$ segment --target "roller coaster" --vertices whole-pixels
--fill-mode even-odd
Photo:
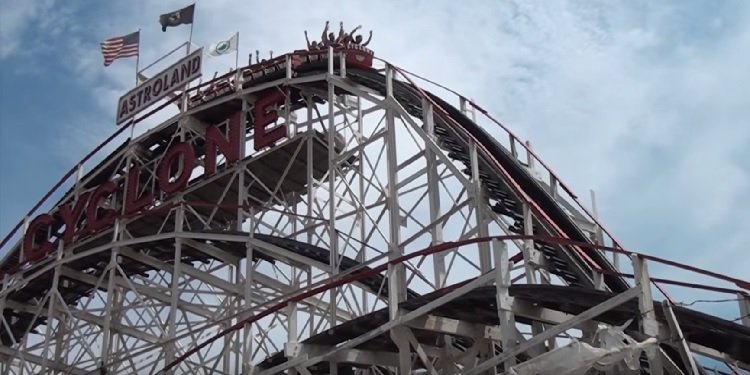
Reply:
[[[250,374],[427,374],[544,373],[593,370],[607,373],[702,374],[716,371],[704,365],[706,357],[737,373],[750,370],[750,285],[745,281],[624,248],[529,147],[478,105],[374,56],[374,51],[354,44],[320,51],[299,51],[241,68],[182,91],[123,126],[68,173],[3,241],[0,341],[3,374],[195,373]],[[738,299],[740,320],[732,321],[679,305],[668,296],[667,288],[695,288]],[[649,264],[681,268],[714,282],[698,283],[651,277]],[[135,137],[122,138],[152,114],[178,108],[173,117]],[[38,212],[56,190],[68,188],[47,213]],[[120,140],[120,145],[102,157],[102,149]]]

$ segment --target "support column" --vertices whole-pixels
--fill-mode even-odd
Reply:
[[[540,254],[534,247],[534,241],[531,239],[527,239],[523,241],[524,266],[526,278],[526,282],[529,284],[536,284],[537,280],[535,271],[537,266],[538,266]],[[533,216],[530,208],[528,204],[524,202],[523,207],[523,231],[524,235],[533,235]]]
[[[358,254],[356,259],[358,263],[363,264],[367,261],[367,247],[364,240],[367,236],[367,231],[365,221],[367,209],[365,205],[365,199],[366,191],[365,186],[366,182],[365,177],[365,166],[366,155],[364,147],[359,147],[358,156],[359,161],[358,165],[359,183],[358,189],[359,199],[356,218],[356,225],[359,225],[359,235],[360,241]],[[362,104],[362,98],[357,96],[357,134],[355,135],[358,147],[365,143]],[[369,300],[369,293],[363,289],[360,296],[362,300],[363,311],[370,311]]]
[[[487,217],[485,211],[487,207],[487,203],[484,198],[484,193],[479,173],[479,160],[477,146],[474,142],[470,146],[470,156],[472,176],[471,175],[472,189],[472,196],[476,218],[478,233],[478,237],[488,237],[489,232]],[[483,274],[489,272],[492,268],[492,261],[490,253],[490,244],[487,242],[482,242],[478,244],[479,252],[480,272]]]
[[[237,185],[238,183],[238,200],[236,231],[243,232],[243,224],[246,216],[247,210],[242,207],[248,203],[248,192],[246,186],[246,181],[245,164],[242,168],[238,168]],[[246,99],[242,96],[242,103],[241,107],[239,133],[238,137],[240,137],[239,158],[238,160],[244,160],[247,156],[247,143],[245,140],[245,134],[247,134],[247,118],[250,107]]]
[[[516,349],[516,333],[515,317],[513,311],[513,305],[514,299],[509,294],[509,288],[511,284],[509,259],[506,242],[493,239],[492,244],[495,259],[496,283],[496,288],[497,292],[496,297],[498,314],[501,332],[501,340],[503,352],[508,352]],[[516,364],[515,357],[511,357],[504,362],[504,367],[506,372]]]
[[[244,319],[248,317],[252,308],[252,293],[254,266],[253,259],[253,248],[249,240],[246,244],[245,271],[244,296],[244,308],[247,313],[241,315],[240,318]],[[243,350],[242,357],[242,375],[250,375],[253,371],[252,359],[254,330],[252,324],[245,324],[243,328],[243,335],[242,346]],[[256,223],[255,225],[254,209],[250,209],[248,213],[249,225],[248,232],[251,241],[254,236]]]
[[[605,245],[604,240],[604,236],[603,231],[601,227],[598,223],[599,219],[598,210],[595,191],[592,189],[590,192],[592,212],[592,215],[595,221],[594,226],[595,233],[594,234],[595,238],[595,243],[599,245]],[[619,253],[613,253],[613,263],[615,270],[620,271],[619,262]]]
[[[169,341],[165,347],[165,365],[174,361],[176,357],[177,348],[177,344],[175,339],[177,334],[177,318],[178,304],[180,297],[179,283],[181,275],[181,257],[183,239],[178,236],[175,240],[175,248],[173,262],[173,269],[171,273],[170,308],[168,317],[167,338]],[[185,209],[185,204],[178,204],[175,209],[175,232],[178,234],[183,232]],[[181,110],[183,116],[178,122],[180,142],[186,141],[186,129],[189,125],[189,117],[184,114]],[[178,202],[183,202],[185,197],[180,193],[172,199]],[[188,109],[188,95],[185,95],[182,110]],[[179,160],[180,170],[183,170],[184,164],[184,160]],[[174,374],[175,370],[169,371]]]
[[[427,168],[428,194],[430,213],[430,222],[435,224],[431,231],[432,240],[430,245],[434,246],[443,243],[443,227],[442,222],[437,222],[441,215],[439,177],[437,169],[438,163],[437,156],[431,147],[425,147],[425,153]],[[436,288],[440,288],[445,287],[447,275],[445,260],[445,252],[441,252],[432,255]],[[434,117],[434,110],[432,104],[425,99],[422,100],[423,115],[423,122],[426,128],[427,136],[437,143],[437,138],[435,134]]]
[[[550,280],[547,270],[542,268],[542,257],[540,252],[535,247],[534,240],[524,240],[524,261],[528,264],[526,268],[527,280],[528,283],[537,283],[537,273],[540,278],[539,283],[549,284]],[[523,216],[524,224],[523,233],[530,236],[534,234],[533,223],[533,214],[531,208],[528,203],[523,203]],[[526,162],[528,171],[535,179],[537,175],[535,169],[535,159],[532,150],[531,142],[526,141]]]
[[[242,167],[237,168],[237,183],[238,191],[236,229],[239,233],[244,231],[243,225],[248,213],[248,209],[243,206],[250,203],[247,198],[248,192],[246,181],[245,165],[241,163]],[[250,109],[246,99],[242,97],[241,111],[240,116],[240,135],[239,160],[244,160],[247,155],[247,143],[244,139],[244,135],[247,134],[247,115]],[[244,339],[242,330],[238,330],[231,336],[235,337],[236,342],[233,349],[234,361],[234,370],[238,371],[243,368],[243,343]],[[244,260],[240,259],[233,265],[235,268],[234,280],[237,285],[242,285],[244,281],[242,267]],[[245,298],[244,294],[236,296],[236,301],[234,305],[238,312],[244,310]],[[234,318],[229,323],[235,323],[242,319],[243,314],[239,314]]]
[[[49,346],[52,338],[51,337],[52,323],[53,319],[57,320],[59,330],[61,322],[61,319],[56,317],[55,308],[58,298],[58,289],[61,263],[63,256],[64,241],[60,241],[58,244],[58,248],[56,254],[56,260],[57,264],[54,269],[52,284],[47,294],[48,295],[47,306],[47,315],[48,319],[45,328],[45,341],[42,354],[42,368],[47,368],[47,364],[49,353]],[[57,345],[60,345],[60,342],[56,342]]]
[[[297,303],[293,301],[288,304],[287,309],[287,339],[285,344],[284,342],[284,350],[287,358],[292,358],[298,355],[299,351],[297,339],[298,337],[298,307]],[[291,279],[292,281],[290,286],[295,290],[299,290],[298,269],[295,265],[291,265]],[[290,368],[288,371],[289,375],[296,375],[297,373],[296,368]]]
[[[335,226],[336,206],[337,197],[335,191],[336,186],[337,168],[335,146],[336,135],[335,112],[335,86],[331,78],[334,74],[334,55],[333,48],[329,46],[328,53],[328,77],[327,81],[328,95],[327,99],[328,103],[328,127],[327,137],[329,178],[328,183],[329,196],[328,199],[328,230],[330,245],[329,253],[331,258],[329,260],[333,276],[339,273],[339,266],[338,237]],[[336,314],[336,310],[339,288],[332,288],[330,291],[331,305],[330,303],[329,319],[330,327],[334,327],[337,323]],[[335,367],[333,365],[331,371],[334,371]]]
[[[116,269],[117,263],[118,253],[116,249],[113,249],[108,267],[108,272],[109,272],[107,284],[107,307],[105,315],[103,331],[101,362],[105,365],[109,360],[109,349],[113,342],[111,329],[113,310],[111,307],[114,306],[115,293],[112,292],[115,290],[115,279],[117,275]]]
[[[602,228],[597,224],[598,220],[598,214],[595,194],[594,190],[590,190],[590,194],[592,209],[592,214],[594,218],[594,231],[592,241],[597,245],[604,245],[604,242]],[[593,340],[598,329],[598,322],[592,321],[583,325],[582,330],[583,331],[582,338],[583,341],[589,343]],[[604,274],[593,269],[592,281],[593,279],[594,288],[598,290],[606,290],[606,286],[604,280]],[[616,269],[619,270],[619,259],[617,253],[613,253],[613,261]]]
[[[231,347],[227,351],[227,359],[225,362],[229,367],[225,372],[231,371],[229,369],[233,368],[235,372],[242,368],[242,334],[241,330],[235,330],[232,334],[228,335],[234,342]],[[232,325],[237,324],[241,316],[241,312],[243,309],[243,305],[244,295],[237,294],[232,299],[231,305],[233,309],[232,313],[235,317],[227,322]],[[237,262],[232,264],[233,276],[234,283],[237,285],[242,285],[243,281],[242,274],[242,259],[238,259]]]
[[[740,320],[743,325],[750,328],[750,297],[739,293],[737,295],[739,304],[740,316]]]
[[[479,174],[479,157],[476,143],[471,142],[469,147],[471,174],[471,188],[469,190],[474,210],[478,237],[488,237],[489,231],[486,212],[487,204],[484,199],[484,194],[481,180]],[[486,242],[481,242],[477,245],[479,252],[479,259],[480,273],[485,274],[491,271],[492,267],[492,260],[490,250],[490,243]],[[494,356],[494,341],[482,339],[478,343],[480,360],[485,360]],[[462,98],[462,107],[465,107],[465,100]]]
[[[471,181],[472,187],[469,192],[474,204],[474,208],[477,225],[477,233],[478,237],[487,237],[489,232],[486,212],[487,206],[484,195],[481,179],[479,173],[479,161],[477,145],[471,142],[469,148],[471,176]],[[490,250],[490,244],[487,242],[478,243],[479,251],[480,272],[483,274],[489,272],[492,268],[492,262]],[[476,113],[474,107],[468,108],[466,98],[461,97],[459,103],[461,112],[468,117],[469,115],[474,123],[476,121]]]
[[[306,224],[307,228],[306,233],[306,243],[310,244],[314,243],[315,231],[314,227],[316,223],[315,217],[319,216],[314,213],[315,201],[315,186],[316,182],[314,178],[314,161],[313,156],[314,146],[316,135],[313,124],[313,110],[314,104],[312,96],[306,96],[307,109],[306,109],[307,117],[306,161],[307,159],[306,168],[307,194],[307,213]],[[313,335],[315,324],[315,314],[309,313],[310,325],[310,336]],[[312,285],[311,278],[311,272],[308,275],[308,285]]]
[[[12,360],[8,360],[7,362],[0,362],[0,374],[10,374]],[[0,314],[0,329],[6,330],[10,333],[9,324],[10,322],[6,321],[4,314]],[[2,291],[5,291],[8,287],[10,281],[11,275],[4,273],[2,279]],[[7,294],[0,296],[0,312],[5,311],[5,309]],[[15,342],[14,341],[11,334],[11,342]]]
[[[671,332],[671,338],[676,345],[684,364],[688,367],[689,373],[688,375],[699,375],[700,373],[688,345],[681,328],[673,311],[671,303],[667,300],[663,300],[662,306],[667,322]]]
[[[527,284],[536,284],[539,282],[543,283],[545,281],[543,277],[537,278],[538,274],[537,270],[541,262],[541,253],[535,247],[534,239],[527,239],[523,241],[524,266]],[[525,235],[530,236],[534,234],[533,227],[533,217],[531,209],[528,203],[523,203],[523,231]],[[540,334],[544,331],[544,325],[540,322],[534,321],[531,326],[533,335],[536,336]],[[556,347],[555,337],[551,337],[547,344],[550,349]],[[537,349],[545,351],[548,349],[542,344]],[[529,155],[529,162],[533,161]]]
[[[177,333],[177,321],[178,303],[180,299],[180,291],[179,287],[181,274],[181,266],[182,238],[177,237],[174,241],[175,249],[174,248],[173,268],[171,275],[170,306],[167,331],[167,337],[168,343],[165,347],[165,365],[172,362],[176,358],[177,344],[175,340]],[[175,232],[179,233],[182,232],[184,217],[184,205],[181,204],[176,207]],[[182,196],[176,199],[182,200]],[[176,372],[172,369],[172,373]]]
[[[403,250],[400,244],[400,228],[401,218],[399,209],[397,185],[398,181],[397,156],[395,126],[395,112],[391,107],[394,100],[393,93],[393,78],[394,71],[391,66],[386,66],[386,133],[387,173],[387,205],[389,217],[389,232],[388,257],[390,261],[403,255]],[[406,280],[404,264],[397,264],[388,266],[388,292],[389,318],[393,320],[400,318],[399,303],[405,300],[406,294]],[[389,334],[399,349],[399,375],[407,375],[411,373],[411,352],[408,340],[393,330]]]
[[[593,240],[595,244],[604,245],[603,241],[603,237],[602,230],[597,224],[598,220],[598,216],[594,191],[592,189],[590,192],[591,196],[592,208],[594,219],[595,219],[594,226],[595,231]],[[593,277],[594,287],[598,290],[605,290],[606,286],[604,280],[604,274],[593,269]],[[615,269],[619,271],[619,260],[617,256],[617,253],[613,253],[613,264],[615,265]]]
[[[58,318],[58,324],[56,338],[56,343],[54,357],[55,362],[59,364],[61,363],[65,363],[66,360],[64,356],[69,350],[68,347],[69,347],[68,342],[64,339],[70,332],[68,326],[70,318],[66,314],[61,314]]]
[[[117,269],[119,262],[119,248],[116,247],[111,250],[109,263],[107,267],[108,274],[107,287],[107,305],[105,309],[104,326],[102,329],[102,349],[100,362],[100,366],[105,368],[106,373],[115,372],[116,368],[105,367],[107,363],[111,362],[110,354],[115,344],[111,328],[112,324],[117,320],[119,313],[116,307],[118,304],[118,288],[115,282],[117,275]],[[120,224],[120,220],[115,220],[113,241],[117,241],[121,231]]]
[[[640,291],[638,296],[640,316],[639,322],[640,328],[644,335],[648,337],[658,337],[658,323],[656,319],[650,282],[650,278],[646,261],[634,253],[631,257],[635,276],[636,286]],[[658,348],[647,352],[650,365],[651,374],[656,375],[662,375],[663,370],[660,352]]]

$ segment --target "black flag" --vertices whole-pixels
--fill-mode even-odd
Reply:
[[[162,27],[162,31],[165,32],[168,27],[175,27],[184,24],[192,24],[193,20],[195,4],[186,7],[178,10],[160,15],[159,22]]]

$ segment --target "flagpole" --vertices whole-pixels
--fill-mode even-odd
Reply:
[[[139,27],[138,32],[139,42],[138,49],[138,53],[136,56],[135,75],[135,79],[136,87],[138,84],[139,62],[140,58],[140,44],[141,46],[140,39],[140,33],[141,29]]]
[[[236,88],[240,88],[241,87],[241,83],[240,82],[241,76],[240,72],[238,68],[239,62],[239,31],[237,31],[236,34],[236,39],[237,45],[235,51],[235,82]]]
[[[186,55],[189,55],[191,50],[193,33],[193,29],[195,21],[195,17],[196,13],[195,10],[195,6],[197,3],[197,1],[193,3],[193,16],[192,21],[190,24],[189,38],[188,42],[187,51]]]
[[[190,24],[189,38],[187,46],[187,51],[186,56],[190,54],[191,49],[192,45],[193,29],[195,21],[195,17],[196,13],[195,8],[197,1],[193,3],[193,13],[192,20]],[[183,91],[181,101],[182,105],[179,112],[183,112],[187,111],[189,101],[188,96],[189,86],[189,82],[185,84]]]
[[[236,52],[235,65],[235,70],[238,70],[239,52],[239,31],[236,32],[237,38],[236,37],[237,43],[237,47],[235,51]]]
[[[194,20],[192,23],[191,21],[190,27],[189,38],[187,48],[187,54],[185,55],[189,55],[190,54],[192,42],[193,30]]]
[[[139,28],[137,32],[138,32],[138,52],[136,56],[135,73],[135,85],[138,86],[139,80],[139,76],[138,78],[139,72],[140,50],[141,43],[140,40],[141,35],[140,34],[141,29]],[[132,140],[134,136],[135,121],[132,121],[131,124],[130,135],[130,139]]]

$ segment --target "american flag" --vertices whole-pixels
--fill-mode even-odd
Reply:
[[[113,61],[119,58],[138,56],[139,52],[139,37],[140,31],[137,31],[124,36],[110,38],[101,43],[101,47],[104,60],[104,66],[108,66],[112,64]]]

